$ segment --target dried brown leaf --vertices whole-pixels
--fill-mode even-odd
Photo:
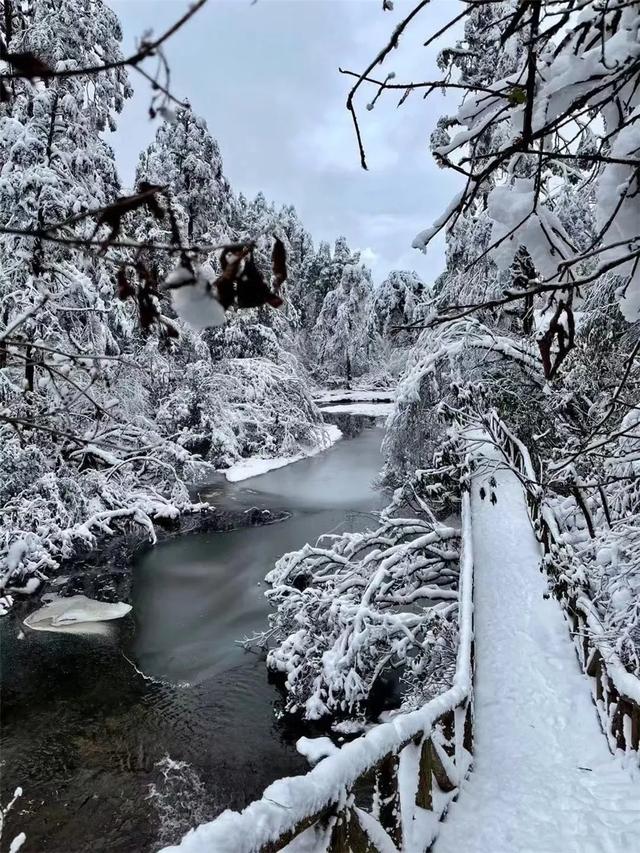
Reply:
[[[286,250],[282,241],[276,236],[272,252],[272,267],[275,287],[278,288],[284,283],[287,277],[286,254]]]

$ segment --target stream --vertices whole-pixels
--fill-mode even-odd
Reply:
[[[239,483],[219,483],[201,490],[202,497],[217,505],[290,511],[284,522],[223,533],[193,534],[170,540],[143,554],[133,565],[132,615],[109,625],[103,634],[82,635],[33,632],[9,616],[0,622],[3,714],[0,747],[3,806],[19,784],[25,792],[9,814],[2,850],[19,831],[27,833],[23,853],[129,853],[155,850],[180,838],[192,825],[214,818],[223,808],[242,808],[278,777],[305,772],[308,764],[295,750],[295,741],[304,732],[298,724],[280,718],[281,695],[269,680],[264,661],[235,642],[266,627],[269,610],[263,578],[279,556],[325,533],[361,529],[372,522],[371,511],[383,507],[386,498],[371,485],[381,465],[382,428],[368,423],[357,436],[343,439],[324,453]]]

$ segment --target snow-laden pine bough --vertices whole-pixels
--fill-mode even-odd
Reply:
[[[301,849],[341,851],[348,849],[397,851],[414,836],[426,847],[436,835],[439,820],[469,770],[472,746],[473,614],[473,559],[469,494],[463,492],[461,529],[441,539],[418,524],[411,537],[422,540],[427,560],[432,560],[434,566],[442,562],[442,553],[455,538],[459,544],[459,586],[457,616],[458,646],[451,686],[415,710],[398,714],[327,756],[305,775],[281,779],[269,786],[261,799],[252,803],[240,813],[227,810],[215,820],[190,831],[178,845],[165,848],[163,853],[254,853],[280,850],[297,838]],[[391,526],[381,528],[377,553],[392,550],[388,557],[389,580],[397,566],[420,572],[418,556],[392,541],[401,534]],[[307,553],[301,560],[317,560],[319,575],[327,580],[358,553],[358,541],[346,540],[341,554],[332,562],[322,554]],[[357,791],[359,783],[373,782],[375,791],[370,810],[366,810]],[[383,594],[384,584],[380,562],[369,598]],[[287,571],[296,571],[291,555],[275,570],[283,579]],[[354,572],[354,587],[366,590],[369,586],[363,574]],[[371,609],[358,612],[361,626],[371,616]],[[408,596],[416,582],[406,579]],[[398,567],[398,590],[403,588]]]
[[[580,663],[591,682],[594,700],[611,751],[620,750],[630,762],[640,764],[640,567],[638,563],[640,536],[637,512],[639,478],[620,479],[614,500],[603,498],[597,486],[573,480],[573,494],[564,498],[543,495],[528,450],[494,413],[489,422],[495,444],[503,450],[505,462],[515,469],[524,485],[537,535],[544,547],[543,566],[549,576],[551,589],[564,608]],[[631,433],[623,441],[637,449],[640,436]],[[620,460],[611,462],[612,469],[620,470]]]

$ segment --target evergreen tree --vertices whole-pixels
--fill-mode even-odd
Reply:
[[[223,171],[223,164],[218,144],[209,132],[205,120],[198,116],[189,108],[177,107],[173,117],[164,121],[157,130],[156,138],[140,156],[137,172],[137,181],[144,180],[167,187],[177,203],[185,238],[189,244],[230,242],[234,239],[238,216],[237,203]]]
[[[370,318],[370,325],[373,331],[385,340],[400,339],[391,331],[396,327],[408,324],[418,317],[418,308],[423,300],[425,291],[425,285],[414,271],[392,271],[375,290]]]
[[[342,379],[348,383],[368,370],[373,354],[373,341],[370,337],[368,320],[371,310],[373,291],[370,273],[363,265],[349,263],[344,266],[338,286],[327,294],[313,331],[313,339],[318,361],[318,372],[321,377]]]
[[[79,77],[53,78],[46,87],[14,81],[14,96],[0,107],[0,159],[4,165],[0,178],[0,209],[5,210],[4,224],[33,232],[112,202],[120,189],[112,151],[97,135],[106,125],[115,126],[114,116],[130,91],[122,68],[102,74],[99,84],[89,86]],[[127,313],[115,299],[112,271],[102,258],[80,251],[75,245],[6,234],[0,245],[2,321],[8,326],[22,316],[29,315],[20,332],[33,342],[26,350],[23,385],[29,396],[23,399],[31,414],[53,415],[51,399],[73,400],[73,405],[57,415],[68,420],[91,404],[86,394],[80,394],[67,383],[55,381],[53,371],[41,369],[46,346],[50,349],[100,355],[117,353],[119,347],[117,339],[130,324]],[[120,27],[114,14],[99,0],[72,0],[63,4],[46,0],[36,0],[29,4],[7,6],[10,31],[6,32],[12,52],[34,51],[56,70],[120,60]],[[84,367],[75,362],[63,366],[76,384],[85,385]],[[81,218],[73,233],[79,240],[92,236],[93,224]]]

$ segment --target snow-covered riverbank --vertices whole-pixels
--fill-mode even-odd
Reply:
[[[240,460],[222,472],[229,482],[238,482],[271,471],[316,455],[328,449],[342,437],[342,431],[336,426],[332,424],[327,424],[317,430],[317,443],[293,455],[288,456],[262,457],[257,456]]]
[[[324,414],[347,414],[379,418],[388,416],[394,409],[394,403],[388,402],[352,402],[348,403],[343,403],[327,406],[321,406],[320,411]]]

